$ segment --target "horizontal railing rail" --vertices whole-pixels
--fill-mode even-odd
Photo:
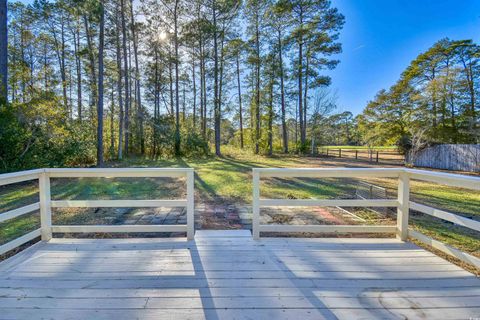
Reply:
[[[395,233],[403,241],[409,237],[415,239],[480,268],[480,259],[427,236],[409,227],[409,211],[413,210],[480,232],[480,222],[472,219],[410,200],[410,180],[413,179],[480,191],[480,177],[402,168],[295,168],[254,168],[253,173],[253,236],[257,240],[262,232],[309,232],[342,233]],[[190,168],[105,168],[85,169],[40,169],[0,175],[0,186],[10,184],[35,180],[39,180],[39,201],[0,214],[0,222],[4,222],[39,210],[41,227],[0,246],[0,255],[40,236],[44,240],[49,240],[53,233],[83,233],[92,232],[96,233],[163,232],[186,232],[188,239],[194,238],[194,171]],[[50,178],[78,178],[80,177],[186,177],[187,192],[186,199],[168,200],[52,200],[50,193]],[[366,178],[370,177],[398,179],[398,197],[394,199],[260,199],[260,179],[266,177],[278,177],[282,178],[297,177],[320,178]],[[260,208],[267,206],[328,206],[351,207],[397,207],[397,225],[388,225],[300,225],[260,224]],[[52,225],[52,208],[69,207],[160,207],[158,206],[170,207],[185,206],[187,210],[187,225]]]
[[[0,186],[35,180],[39,180],[40,176],[44,171],[43,169],[35,169],[37,170],[32,170],[10,173],[0,175]],[[0,255],[12,250],[28,242],[33,240],[41,235],[41,227],[34,230],[8,242],[0,246]],[[7,211],[0,214],[0,223],[40,210],[41,206],[40,202],[36,202],[31,204]]]
[[[411,179],[436,183],[442,185],[463,188],[478,191],[480,191],[480,178],[478,177],[455,174],[440,172],[434,172],[425,170],[405,169]],[[429,206],[411,201],[409,201],[409,209],[423,213],[442,220],[448,221],[456,225],[480,232],[480,222],[475,220]],[[473,256],[458,249],[452,247],[430,237],[418,231],[408,228],[408,236],[430,246],[447,254],[455,257],[480,269],[480,258]]]
[[[383,177],[398,178],[402,173],[404,169],[390,168],[280,168],[253,168],[253,219],[252,223],[253,235],[255,239],[259,239],[261,232],[314,232],[337,233],[395,233],[398,229],[394,226],[366,225],[294,225],[272,224],[260,224],[260,208],[271,206],[326,206],[353,207],[398,207],[398,199],[285,199],[260,199],[260,179],[267,177],[284,178],[288,177],[319,178],[341,178],[364,177]]]
[[[312,232],[335,233],[395,233],[399,239],[405,241],[409,237],[417,240],[475,266],[480,268],[480,259],[467,253],[461,251],[429,237],[409,227],[409,211],[413,210],[480,232],[480,222],[472,219],[422,204],[410,201],[410,180],[412,179],[436,183],[449,186],[476,190],[480,190],[480,177],[422,170],[398,168],[253,168],[253,213],[252,230],[254,239],[259,239],[262,232]],[[260,194],[260,180],[265,177],[278,178],[365,178],[373,177],[392,178],[398,178],[398,190],[397,199],[346,199],[261,199]],[[364,207],[397,207],[397,221],[396,226],[364,225],[298,225],[260,224],[260,208],[269,206],[315,206]]]
[[[127,177],[186,177],[187,195],[185,199],[171,200],[61,200],[49,201],[50,208],[61,208],[82,207],[82,208],[95,207],[186,207],[187,215],[187,224],[183,225],[137,225],[127,226],[123,225],[107,226],[103,225],[87,226],[64,225],[58,226],[50,226],[51,232],[64,233],[86,233],[90,232],[99,233],[126,233],[133,232],[137,233],[152,232],[187,232],[187,239],[193,239],[194,235],[194,170],[191,168],[60,168],[56,169],[46,169],[49,178],[67,178],[104,177],[108,178]]]
[[[118,233],[173,232],[186,232],[188,239],[193,239],[194,235],[194,170],[190,168],[80,168],[50,169],[46,168],[5,174],[0,174],[0,186],[34,180],[39,180],[39,201],[34,203],[4,212],[0,214],[0,223],[40,210],[40,228],[26,234],[0,246],[0,254],[3,254],[20,246],[40,236],[43,240],[47,241],[51,239],[53,233]],[[51,200],[50,178],[83,178],[85,177],[104,177],[108,178],[119,177],[186,177],[186,199],[172,200]],[[186,207],[187,223],[178,225],[52,225],[52,208],[67,208],[77,207]]]

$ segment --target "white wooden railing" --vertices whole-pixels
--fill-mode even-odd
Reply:
[[[52,237],[52,233],[86,233],[90,232],[99,233],[128,233],[133,232],[137,233],[150,232],[187,232],[187,239],[193,239],[194,235],[194,170],[189,168],[89,168],[70,168],[66,169],[41,169],[5,174],[0,175],[0,186],[20,182],[39,179],[39,202],[8,211],[0,214],[0,223],[35,211],[40,209],[40,228],[0,246],[0,255],[38,237],[41,236],[42,240],[49,241]],[[50,178],[82,178],[84,177],[186,177],[186,199],[172,200],[62,200],[52,201],[50,193]],[[64,207],[186,207],[187,221],[186,225],[52,225],[52,208],[61,208]]]
[[[465,188],[480,191],[480,178],[462,175],[400,168],[253,168],[253,217],[252,226],[254,239],[259,239],[261,232],[314,232],[337,233],[391,233],[396,234],[398,238],[404,241],[409,237],[420,241],[470,264],[480,267],[480,259],[444,244],[410,228],[408,222],[410,209],[418,211],[480,232],[480,222],[428,206],[410,201],[410,180],[413,179],[437,183],[443,185]],[[262,177],[296,178],[398,178],[398,194],[397,199],[364,199],[360,200],[354,199],[349,200],[329,199],[261,199],[260,194],[260,181]],[[351,207],[397,207],[397,226],[379,225],[298,225],[260,224],[260,208],[270,206],[328,206]]]
[[[406,241],[408,237],[416,239],[475,266],[480,267],[480,259],[431,238],[417,231],[408,228],[409,210],[415,210],[480,232],[480,222],[428,206],[410,201],[410,179],[416,179],[456,187],[460,187],[480,191],[480,178],[476,177],[420,170],[397,168],[320,168],[281,169],[273,168],[254,168],[253,173],[253,237],[258,240],[261,232],[305,232],[348,233],[395,233],[399,239]],[[100,169],[40,169],[0,175],[0,186],[31,180],[39,180],[39,202],[8,211],[0,214],[0,223],[35,211],[40,210],[40,228],[0,246],[0,254],[7,252],[29,241],[41,236],[42,240],[49,241],[52,237],[52,233],[117,232],[125,233],[132,232],[138,233],[147,232],[186,232],[188,240],[194,238],[194,171],[190,168],[112,168]],[[174,200],[60,200],[52,201],[50,194],[50,178],[73,178],[75,177],[186,177],[187,193],[186,199]],[[341,199],[260,199],[260,179],[263,177],[351,178],[373,177],[382,178],[398,178],[398,199]],[[397,207],[397,226],[371,225],[298,225],[260,224],[260,208],[267,206],[329,206],[352,207]],[[187,207],[187,225],[96,225],[92,226],[82,225],[52,225],[52,208],[59,207],[160,207],[158,206],[170,207],[183,206]]]

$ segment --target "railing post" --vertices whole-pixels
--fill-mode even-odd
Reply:
[[[408,234],[409,207],[410,183],[410,178],[406,172],[402,172],[399,176],[398,183],[398,195],[397,218],[397,238],[403,241],[407,240]]]
[[[52,237],[52,223],[51,202],[50,179],[48,172],[43,172],[39,174],[39,189],[40,209],[41,231],[41,239],[44,241],[49,241]]]
[[[260,195],[260,177],[259,172],[254,169],[253,170],[253,193],[252,197],[253,201],[252,208],[253,215],[252,216],[252,231],[254,240],[258,240],[260,237],[259,223],[260,215],[259,201]]]
[[[195,171],[191,170],[187,172],[187,177],[186,181],[187,185],[187,239],[189,240],[193,240],[195,235],[194,224],[195,223],[194,216],[194,172]]]

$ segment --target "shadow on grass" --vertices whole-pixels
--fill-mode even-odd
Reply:
[[[298,179],[294,179],[272,178],[274,179],[264,180],[264,182],[268,188],[262,188],[269,190],[268,194],[272,195],[280,191],[287,192],[287,190],[292,197],[298,197],[302,194],[308,197],[328,198],[353,197],[355,190],[354,184],[349,183],[341,184],[337,181],[325,180],[321,180],[310,178]]]
[[[420,192],[411,192],[412,200],[421,200],[417,202],[428,204],[428,205],[433,207],[446,210],[456,214],[469,217],[476,216],[478,217],[480,214],[478,208],[478,203],[466,201],[465,199],[453,199],[451,198],[447,199],[443,197],[437,196],[431,194]]]

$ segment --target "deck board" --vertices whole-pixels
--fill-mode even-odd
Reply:
[[[310,239],[270,238],[254,241],[247,232],[222,231],[210,232],[199,231],[195,240],[173,239],[54,239],[34,246],[0,264],[0,319],[84,319],[88,318],[103,319],[247,319],[251,318],[306,319],[413,318],[433,318],[452,319],[480,317],[480,280],[470,273],[410,243],[404,243],[394,239]]]

